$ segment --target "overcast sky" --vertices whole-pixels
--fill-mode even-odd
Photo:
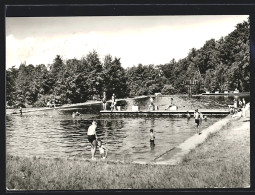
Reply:
[[[248,19],[247,15],[238,16],[224,15],[218,16],[125,16],[91,17],[42,17],[38,18],[32,17],[23,17],[19,18],[11,17],[6,18],[6,69],[13,66],[17,67],[23,62],[35,65],[42,64],[46,65],[52,63],[56,55],[60,55],[64,60],[74,58],[80,59],[94,49],[97,51],[102,60],[106,54],[110,54],[114,57],[121,58],[121,63],[124,68],[139,64],[163,64],[169,62],[173,57],[177,60],[186,57],[190,49],[194,48],[198,49],[202,47],[206,40],[213,38],[217,40],[221,37],[227,35],[235,29],[236,24]]]

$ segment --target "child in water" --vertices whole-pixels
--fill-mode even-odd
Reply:
[[[104,146],[102,145],[102,141],[100,140],[97,141],[98,144],[100,155],[102,159],[105,159],[107,157],[108,149]]]
[[[151,130],[150,128],[150,146],[153,147],[155,146],[154,139],[155,141],[155,135],[152,128]]]

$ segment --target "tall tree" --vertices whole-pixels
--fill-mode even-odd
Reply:
[[[127,80],[126,76],[125,71],[121,66],[120,59],[115,57],[114,60],[113,60],[111,55],[106,55],[104,59],[103,71],[104,75],[104,90],[106,93],[107,99],[108,97],[109,99],[114,92],[116,96],[121,98],[127,96]]]

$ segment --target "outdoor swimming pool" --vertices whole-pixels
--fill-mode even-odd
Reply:
[[[7,154],[22,156],[28,156],[47,157],[51,158],[56,157],[62,157],[67,158],[72,157],[86,159],[91,159],[90,148],[90,144],[87,139],[87,130],[93,119],[97,120],[98,126],[97,130],[98,136],[109,149],[108,159],[113,160],[136,161],[151,161],[161,154],[185,141],[186,139],[195,134],[195,125],[193,117],[189,120],[179,117],[150,117],[146,116],[140,117],[121,117],[101,116],[95,113],[87,114],[92,112],[85,108],[79,108],[79,112],[84,114],[74,120],[71,115],[74,110],[66,110],[62,111],[58,110],[39,111],[24,113],[23,116],[15,115],[10,115],[6,116],[6,148]],[[205,129],[221,118],[209,117],[208,121],[202,121],[201,129]],[[156,138],[154,148],[150,148],[149,135],[149,129],[154,129]],[[141,105],[147,106],[146,100],[139,100]],[[99,157],[98,151],[95,157]]]

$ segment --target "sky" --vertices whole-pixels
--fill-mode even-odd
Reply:
[[[86,56],[90,51],[96,50],[99,55],[101,61],[103,61],[104,56],[109,54],[114,57],[121,58],[121,63],[124,68],[131,67],[140,63],[144,65],[151,64],[164,64],[169,62],[174,58],[178,60],[186,57],[191,48],[199,49],[204,45],[206,41],[213,38],[217,40],[227,35],[235,29],[236,24],[247,21],[248,15],[215,15],[197,16],[194,15],[190,16],[123,16],[83,17],[6,17],[6,70],[14,66],[18,68],[21,63],[37,65],[42,64],[51,64],[56,55],[60,55],[64,61],[65,60],[74,58],[79,59]]]

